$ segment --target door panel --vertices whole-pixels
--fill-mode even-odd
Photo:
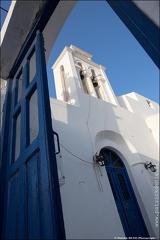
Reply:
[[[123,203],[121,199],[120,194],[116,186],[116,181],[114,177],[113,169],[109,168],[107,168],[107,173],[110,184],[112,191],[116,204],[118,211],[122,224],[122,225],[125,230],[126,236],[130,236],[130,232],[131,232],[130,228],[125,215],[125,211]]]
[[[38,237],[40,234],[40,198],[39,193],[40,195],[39,182],[39,152],[38,152],[27,162],[26,166],[26,170],[27,176],[26,175],[27,194],[28,202],[27,206],[28,212],[27,211],[28,217],[27,216],[28,227],[28,238],[31,239],[38,239]],[[29,209],[32,209],[32,212],[29,211]]]
[[[7,237],[8,239],[12,239],[14,237],[15,240],[16,238],[17,229],[18,215],[18,203],[20,202],[16,201],[19,199],[19,172],[16,172],[13,177],[11,177],[10,181],[9,179],[8,196],[8,204],[7,202],[8,208],[6,213],[7,217],[6,222],[8,226],[6,230],[7,230]]]
[[[120,194],[122,203],[124,207],[125,214],[131,230],[132,236],[137,236],[142,237],[147,236],[143,234],[145,234],[146,228],[137,202],[129,179],[127,174],[126,169],[120,168],[115,168],[114,171],[114,175],[116,179],[116,184],[118,185],[118,189]]]

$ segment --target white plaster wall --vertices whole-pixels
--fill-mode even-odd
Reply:
[[[159,145],[159,105],[155,102],[134,92],[127,94],[119,97],[117,98],[121,107],[122,107],[129,110],[129,111],[133,112],[141,118],[143,119],[148,128],[157,144]],[[147,102],[148,100],[149,104]]]
[[[68,64],[69,61],[70,63],[72,59],[70,55],[72,54],[68,51],[65,51],[64,55],[62,60],[56,64],[56,67],[54,71],[55,86],[56,90],[57,99],[62,100],[64,100],[62,84],[60,71],[60,67],[63,65],[64,67],[66,83],[68,90],[69,95],[69,99],[68,103],[79,106],[79,94],[80,84],[78,79],[76,75],[75,77],[75,73],[72,66],[74,64]]]
[[[1,103],[0,104],[1,104],[0,108],[0,112],[1,116],[0,114],[1,119],[0,120],[0,133],[1,131],[2,125],[3,113],[5,98],[7,86],[7,81],[2,79],[0,79],[0,96],[1,100],[0,98]]]
[[[121,106],[129,110],[127,106],[127,104],[124,99],[127,101],[131,108],[134,113],[138,114],[145,119],[152,115],[157,114],[155,113],[159,112],[159,105],[155,102],[149,99],[134,92],[131,93],[127,94],[126,94],[122,96],[118,97],[117,98]],[[150,107],[147,102],[148,100],[151,104],[151,106]]]
[[[159,119],[160,121],[159,117],[159,113],[155,114],[151,116],[146,119],[146,123],[153,135],[158,145],[159,145],[159,121],[160,123]]]
[[[61,171],[61,176],[64,175],[65,179],[61,185],[61,192],[67,238],[70,239],[112,239],[116,236],[125,236],[122,227],[112,194],[105,169],[94,165],[93,162],[93,155],[105,146],[114,149],[124,161],[146,224],[151,237],[158,236],[158,229],[154,225],[155,220],[154,197],[154,173],[146,170],[144,164],[146,161],[158,162],[158,147],[151,132],[149,130],[147,125],[142,117],[125,109],[84,94],[79,100],[79,107],[70,105],[58,100],[51,99],[51,105],[53,121],[53,128],[59,134],[61,146],[61,168],[59,168],[59,174]]]
[[[108,186],[108,179],[106,173],[103,178],[100,175],[100,169],[93,164],[93,151],[86,123],[88,116],[89,101],[82,107],[83,111],[78,107],[72,106],[61,101],[51,99],[51,105],[54,130],[58,132],[60,138],[61,150],[61,157],[63,172],[65,179],[64,183],[61,187],[61,191],[63,210],[67,239],[113,239],[113,234],[124,236],[124,234],[110,187],[103,188],[101,184]],[[114,228],[116,223],[116,229]]]

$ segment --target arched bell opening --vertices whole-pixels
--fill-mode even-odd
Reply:
[[[99,90],[100,86],[98,79],[98,76],[100,76],[96,74],[94,69],[91,69],[91,75],[92,73],[91,80],[97,96],[97,98],[102,99],[101,93],[100,92],[100,88]]]
[[[64,101],[67,102],[69,101],[69,95],[67,83],[66,79],[66,75],[65,70],[63,65],[61,65],[60,69],[61,83],[62,83],[63,95]]]
[[[79,62],[77,63],[79,67],[79,74],[81,81],[83,89],[86,94],[89,94],[89,91],[86,81],[85,69],[83,65],[81,65],[83,64]]]

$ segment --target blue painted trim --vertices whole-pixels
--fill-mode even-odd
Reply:
[[[51,216],[56,218],[56,225],[57,239],[65,239],[65,232],[63,216],[62,209],[62,205],[61,201],[59,184],[58,177],[58,172],[56,160],[55,149],[53,134],[52,129],[52,125],[50,103],[49,101],[46,101],[46,99],[49,99],[49,93],[47,81],[47,75],[45,59],[44,48],[44,44],[43,37],[40,31],[37,32],[37,38],[36,51],[37,53],[36,58],[37,70],[38,68],[37,77],[38,101],[39,107],[38,107],[40,110],[40,104],[43,104],[43,108],[44,112],[39,112],[39,126],[40,130],[39,135],[39,141],[42,141],[41,145],[45,147],[45,145],[48,146],[48,150],[42,149],[42,153],[45,152],[48,154],[48,159],[50,159],[49,165],[50,171],[49,170],[49,175],[52,191],[55,195],[51,196],[52,200],[55,204],[56,208],[54,209],[53,210],[54,205],[52,205],[52,210],[54,214]],[[43,144],[44,138],[45,135],[47,137],[45,138],[46,144]],[[41,66],[45,66],[42,70]],[[52,220],[55,221],[55,219]]]
[[[110,0],[106,0],[111,7],[126,26],[134,36],[147,53],[159,69],[160,67],[160,46],[159,42],[160,30],[152,20],[147,17],[131,0],[129,1]]]
[[[7,84],[7,90],[5,99],[5,103],[2,122],[1,142],[1,146],[0,151],[1,149],[0,156],[1,156],[0,159],[0,211],[1,215],[0,220],[0,236],[1,236],[3,224],[3,215],[5,215],[4,211],[4,207],[5,199],[4,200],[5,185],[6,173],[7,165],[8,151],[7,152],[8,146],[9,135],[10,123],[10,118],[11,112],[10,114],[11,104],[11,97],[12,83],[12,79],[8,79]]]

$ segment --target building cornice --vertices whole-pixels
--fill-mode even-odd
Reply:
[[[80,49],[72,45],[69,47],[66,46],[63,50],[54,64],[53,63],[52,69],[55,69],[56,67],[59,63],[65,54],[68,52],[72,53],[73,57],[75,57],[89,64],[91,64],[95,67],[101,69],[105,71],[106,67],[103,66],[94,62],[91,60],[92,56],[91,54],[84,52],[86,51],[80,50]],[[78,52],[77,50],[78,49]]]

